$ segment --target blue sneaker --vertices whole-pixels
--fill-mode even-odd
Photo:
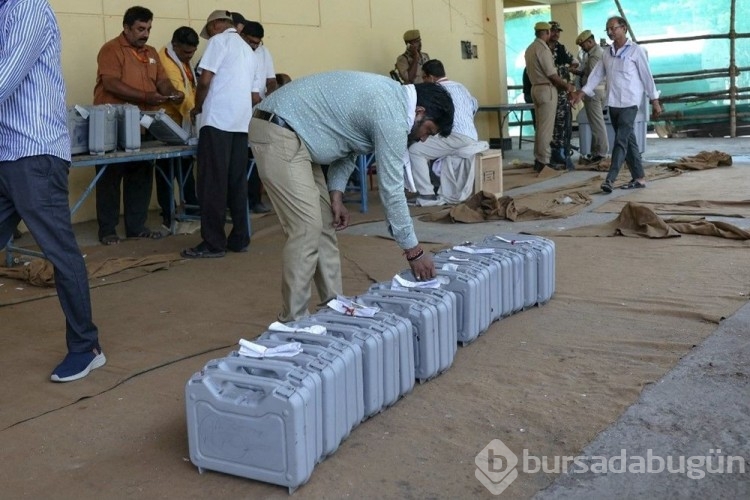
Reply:
[[[51,376],[52,382],[68,382],[80,379],[88,375],[91,370],[101,367],[106,363],[106,359],[103,353],[99,350],[92,350],[92,351],[80,353],[69,352],[61,363],[56,367]]]

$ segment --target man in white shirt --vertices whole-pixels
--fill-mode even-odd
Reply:
[[[184,249],[180,254],[186,258],[208,258],[223,257],[227,249],[236,252],[246,252],[250,239],[247,216],[247,193],[245,185],[248,141],[247,135],[252,109],[251,95],[256,67],[255,55],[234,27],[230,11],[218,10],[210,14],[200,36],[209,40],[199,66],[201,70],[196,93],[195,107],[191,113],[192,118],[201,113],[197,156],[199,168],[197,188],[201,206],[201,230],[202,242],[195,247]],[[230,209],[233,229],[227,237],[224,228],[226,207]]]
[[[615,131],[615,137],[612,153],[610,170],[600,189],[605,193],[611,193],[616,179],[623,162],[627,162],[633,179],[622,188],[627,189],[643,188],[646,186],[642,160],[634,131],[634,125],[639,105],[645,92],[652,105],[652,115],[655,119],[661,114],[662,109],[658,99],[659,95],[650,69],[645,51],[639,46],[627,38],[627,21],[618,15],[607,19],[606,31],[613,44],[604,51],[602,60],[595,66],[588,78],[587,82],[581,90],[571,93],[571,104],[577,104],[585,95],[591,97],[595,95],[595,89],[603,79],[607,77],[607,104],[609,108],[611,123]]]
[[[246,21],[240,35],[254,51],[257,61],[253,98],[253,106],[259,102],[274,91],[278,86],[271,53],[263,43],[264,29],[260,22]],[[248,200],[251,213],[266,213],[271,211],[262,201],[261,183],[257,169],[254,169],[248,180]]]
[[[465,86],[459,83],[448,79],[442,61],[435,59],[427,61],[422,67],[422,80],[426,82],[437,83],[443,86],[450,94],[455,108],[453,128],[451,133],[448,137],[432,136],[423,142],[416,142],[409,147],[409,156],[414,183],[419,197],[417,203],[422,205],[426,201],[437,200],[438,196],[430,178],[430,172],[429,161],[453,155],[457,155],[466,158],[472,157],[475,153],[487,148],[487,144],[483,142],[478,149],[474,148],[469,154],[462,154],[458,151],[478,144],[478,134],[474,124],[474,116],[478,108],[477,99],[473,97]],[[460,184],[470,183],[473,189],[473,174],[470,179],[466,178]],[[449,191],[463,191],[463,186],[452,186]],[[451,197],[448,192],[440,193],[445,197]],[[467,196],[471,194],[470,188]],[[455,202],[464,200],[451,200]]]
[[[263,43],[264,33],[264,29],[261,23],[253,21],[246,21],[240,35],[252,49],[256,56],[258,68],[256,75],[256,87],[258,88],[260,100],[264,99],[267,95],[273,92],[277,87],[273,59],[270,52]]]

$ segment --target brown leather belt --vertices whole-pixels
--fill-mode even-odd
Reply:
[[[547,82],[547,83],[532,84],[532,86],[552,86],[552,83]]]
[[[275,114],[265,111],[256,109],[253,113],[253,118],[257,118],[262,120],[267,121],[276,125],[294,132],[294,130],[287,121]]]

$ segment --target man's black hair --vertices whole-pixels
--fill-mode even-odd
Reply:
[[[264,29],[261,23],[254,21],[248,21],[243,28],[242,33],[248,36],[252,36],[253,37],[262,39],[264,36]]]
[[[144,7],[137,6],[133,6],[128,9],[125,13],[123,19],[123,25],[125,26],[132,27],[137,21],[144,22],[148,22],[153,20],[153,13],[148,9]]]
[[[437,125],[439,135],[446,137],[451,134],[454,118],[454,105],[451,97],[447,90],[441,85],[434,83],[422,83],[414,85],[417,96],[417,106],[425,107],[425,119],[431,120]]]
[[[232,19],[232,21],[235,26],[238,24],[246,24],[246,20],[242,14],[238,12],[231,12],[230,15]]]
[[[431,59],[426,62],[422,65],[422,71],[429,76],[437,77],[438,78],[442,78],[446,76],[446,73],[443,64],[440,60],[435,59]]]
[[[199,37],[197,32],[192,28],[188,26],[182,26],[175,30],[172,37],[171,42],[174,43],[178,43],[189,46],[193,47],[197,47],[199,43]]]

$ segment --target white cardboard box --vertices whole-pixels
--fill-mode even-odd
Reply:
[[[502,151],[499,149],[489,149],[477,154],[475,158],[475,181],[474,192],[486,191],[494,194],[499,197],[502,196],[503,190],[502,165]]]

